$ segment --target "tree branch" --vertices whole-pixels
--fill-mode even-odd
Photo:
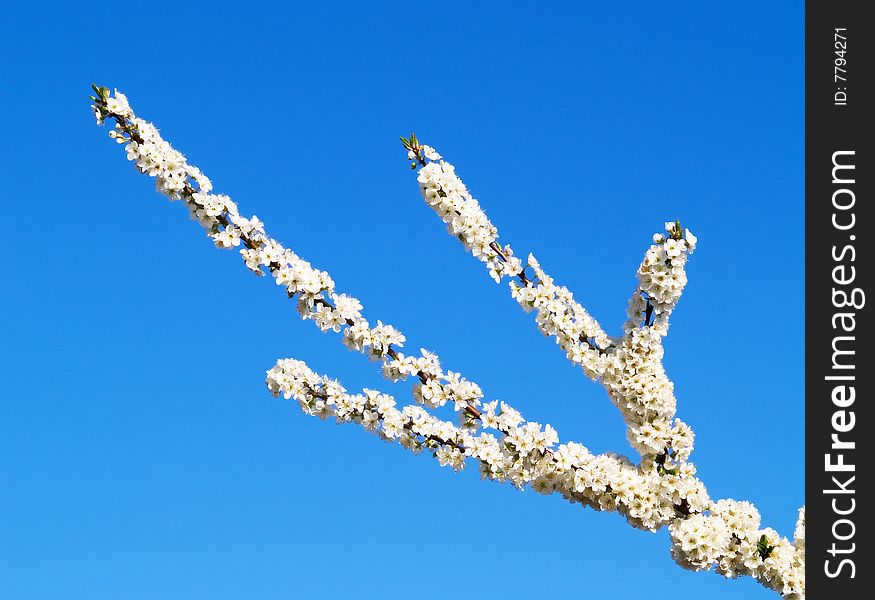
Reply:
[[[580,443],[561,444],[553,427],[530,422],[505,403],[480,403],[483,394],[478,385],[441,368],[437,356],[423,349],[417,358],[398,353],[406,338],[396,329],[379,321],[373,326],[361,315],[362,304],[353,297],[334,292],[334,280],[267,235],[258,217],[243,218],[229,197],[211,193],[212,183],[157,133],[157,128],[135,116],[123,94],[95,86],[94,110],[99,124],[110,118],[116,123],[110,134],[142,172],[155,178],[157,189],[172,201],[181,200],[219,248],[239,248],[246,266],[258,275],[270,274],[296,302],[302,318],[313,320],[321,329],[343,333],[344,344],[382,361],[384,374],[395,380],[416,376],[415,399],[425,407],[437,407],[451,401],[464,418],[461,428],[436,418],[419,405],[395,409],[395,399],[371,390],[351,396],[336,382],[313,372],[302,362],[284,358],[268,372],[267,383],[272,393],[295,398],[306,413],[359,424],[416,452],[431,447],[441,464],[461,469],[467,456],[476,459],[487,477],[522,487],[527,484],[543,494],[556,492],[573,501],[602,510],[617,510],[637,527],[654,530],[668,524],[675,560],[687,569],[715,569],[726,576],[749,575],[789,598],[804,597],[804,512],[793,544],[770,529],[759,529],[759,515],[750,503],[731,500],[711,501],[688,459],[693,432],[681,422],[667,423],[674,414],[673,388],[662,368],[662,335],[684,283],[666,287],[659,277],[668,271],[680,283],[685,258],[696,242],[689,232],[681,232],[679,223],[651,247],[639,271],[639,285],[629,307],[631,325],[622,338],[611,340],[565,288],[556,287],[531,256],[528,263],[535,275],[529,279],[509,247],[497,244],[497,233],[446,162],[412,136],[404,141],[426,198],[477,257],[486,262],[496,281],[509,274],[519,280],[511,289],[524,308],[537,309],[540,329],[558,340],[591,377],[598,378],[627,420],[630,440],[643,457],[640,467],[615,454],[592,455]],[[479,428],[496,430],[499,435],[477,432]]]

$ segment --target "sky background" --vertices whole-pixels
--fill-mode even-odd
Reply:
[[[642,255],[665,220],[678,218],[701,239],[666,345],[666,369],[676,385],[679,413],[697,432],[694,460],[713,498],[751,499],[768,525],[791,537],[803,490],[803,9],[802,2],[567,4],[480,3],[314,4],[128,4],[3,2],[0,11],[0,155],[6,248],[0,270],[0,598],[39,599],[438,598],[776,598],[755,582],[684,571],[670,559],[668,534],[636,531],[620,517],[479,479],[476,468],[457,474],[356,428],[319,421],[267,393],[263,375],[279,357],[298,357],[353,390],[375,386],[409,403],[409,385],[383,381],[376,366],[299,317],[276,285],[250,275],[233,253],[217,251],[181,206],[168,204],[94,123],[87,98],[92,81],[127,92],[133,105],[247,214],[258,214],[272,235],[333,276],[339,289],[361,298],[368,319],[390,322],[407,334],[409,348],[428,347],[486,391],[595,451],[629,451],[621,418],[601,387],[587,380],[452,237],[420,198],[397,136],[413,131],[449,159],[518,255],[530,252],[612,332],[618,331]]]

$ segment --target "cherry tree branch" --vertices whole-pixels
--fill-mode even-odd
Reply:
[[[528,421],[506,403],[483,402],[480,387],[455,372],[442,370],[437,356],[423,349],[415,358],[398,352],[406,338],[391,325],[368,323],[357,298],[335,292],[334,280],[267,235],[258,217],[243,218],[230,197],[212,193],[212,182],[163,139],[153,125],[135,116],[125,95],[95,86],[92,107],[99,124],[110,118],[116,124],[109,135],[124,148],[138,170],[155,178],[157,189],[172,201],[181,201],[219,248],[238,248],[246,266],[257,275],[270,275],[296,303],[300,315],[325,330],[341,333],[344,344],[381,362],[384,375],[394,380],[416,377],[413,395],[419,405],[396,408],[394,399],[374,390],[351,395],[337,382],[314,372],[301,361],[282,358],[267,374],[267,386],[273,394],[296,399],[304,413],[358,424],[413,451],[431,450],[442,465],[462,470],[468,457],[477,461],[483,476],[521,488],[527,485],[544,494],[557,493],[571,501],[600,510],[618,511],[635,527],[652,530],[667,526],[672,540],[672,554],[682,567],[698,570],[714,568],[724,576],[749,575],[788,598],[804,598],[804,511],[793,543],[769,528],[760,529],[759,514],[750,503],[731,500],[711,501],[689,458],[693,432],[677,420],[669,431],[664,423],[674,414],[674,396],[662,366],[660,319],[666,319],[674,302],[646,278],[654,279],[665,266],[673,268],[683,261],[669,252],[669,241],[655,239],[654,262],[639,269],[639,288],[648,294],[643,320],[619,339],[610,339],[563,287],[558,289],[531,256],[528,262],[534,277],[528,277],[508,246],[501,247],[476,202],[468,196],[449,209],[452,223],[461,218],[460,239],[474,247],[497,279],[510,274],[519,281],[512,291],[524,307],[538,310],[539,326],[562,343],[575,336],[572,346],[585,353],[588,367],[605,387],[626,418],[632,443],[643,454],[640,466],[617,454],[592,455],[583,445],[572,442],[559,445],[558,433],[550,426]],[[467,193],[446,162],[412,136],[406,142],[423,186],[432,180],[433,197],[446,206]],[[438,419],[425,410],[450,403],[461,416],[460,426]],[[672,238],[692,249],[688,235],[678,238],[670,231]]]
[[[509,244],[501,246],[498,241],[498,231],[456,173],[455,167],[413,135],[401,139],[417,177],[422,197],[447,225],[448,231],[485,265],[496,282],[509,275],[511,294],[526,311],[535,311],[537,326],[542,333],[555,339],[571,362],[580,366],[588,377],[601,383],[627,423],[627,439],[642,456],[642,461],[671,458],[676,461],[688,460],[693,448],[693,433],[683,421],[675,419],[676,405],[673,387],[662,366],[662,338],[668,331],[668,319],[686,283],[685,263],[696,244],[695,236],[676,222],[666,224],[668,234],[656,234],[636,274],[638,283],[627,308],[628,319],[621,337],[611,338],[565,286],[557,286],[531,253],[526,261],[534,276],[527,277],[521,260],[515,257]]]

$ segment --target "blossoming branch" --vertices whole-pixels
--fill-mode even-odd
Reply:
[[[365,319],[359,299],[336,291],[333,279],[269,236],[258,217],[243,217],[229,196],[213,193],[211,181],[162,138],[155,126],[135,116],[124,94],[94,85],[93,110],[99,125],[110,119],[115,125],[108,135],[122,146],[139,171],[155,178],[157,190],[173,201],[181,201],[219,249],[237,249],[246,267],[258,276],[270,275],[296,305],[301,318],[313,321],[321,330],[339,333],[344,344],[380,362],[384,375],[393,381],[414,378],[413,403],[399,408],[393,397],[372,389],[350,394],[339,382],[314,372],[301,360],[283,359],[267,372],[267,387],[273,395],[294,398],[306,414],[357,425],[416,453],[427,451],[441,464],[461,471],[469,460],[477,464],[483,477],[521,487],[528,485],[542,494],[557,493],[570,501],[599,510],[620,512],[633,526],[652,531],[668,526],[675,562],[691,570],[713,569],[728,577],[748,575],[787,598],[804,599],[804,508],[801,512],[792,543],[772,529],[760,527],[760,514],[749,501],[711,500],[690,459],[694,436],[690,427],[677,418],[673,385],[662,366],[662,338],[667,335],[670,317],[686,284],[685,265],[698,240],[677,221],[666,223],[665,232],[656,234],[639,268],[622,335],[611,338],[566,287],[558,286],[531,254],[524,265],[509,246],[498,243],[498,231],[448,163],[432,147],[421,144],[414,134],[402,140],[417,176],[422,197],[497,282],[509,277],[511,295],[526,311],[535,311],[538,329],[558,342],[571,362],[580,365],[586,375],[602,385],[626,422],[629,442],[641,457],[637,464],[618,454],[593,454],[577,442],[560,443],[555,428],[528,420],[504,401],[484,402],[482,388],[455,371],[444,370],[437,355],[424,349],[407,356],[400,351],[407,338],[393,326]],[[458,423],[441,420],[427,410],[450,404],[459,415]]]

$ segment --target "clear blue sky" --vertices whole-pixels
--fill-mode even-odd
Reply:
[[[480,480],[474,468],[459,475],[353,428],[311,419],[266,392],[263,373],[280,357],[297,357],[349,387],[377,386],[407,401],[409,387],[382,381],[374,365],[299,318],[274,284],[249,275],[236,256],[215,249],[179,206],[168,204],[94,123],[86,100],[92,80],[125,91],[140,115],[148,118],[246,212],[263,218],[273,235],[334,276],[339,288],[362,298],[368,318],[392,322],[406,333],[412,348],[425,347],[533,420],[553,422],[563,440],[579,440],[595,451],[627,451],[622,420],[600,387],[586,379],[445,230],[420,199],[397,137],[412,130],[452,161],[516,253],[532,252],[613,331],[621,324],[636,268],[653,233],[676,216],[701,239],[666,347],[666,366],[676,386],[680,414],[698,433],[694,458],[712,496],[752,500],[767,524],[790,536],[803,495],[803,3],[636,3],[622,7],[573,2],[534,9],[506,3],[351,4],[278,3],[271,8],[215,2],[203,6],[5,2],[0,10],[0,152],[6,257],[0,264],[0,596],[5,599],[394,598],[419,590],[440,598],[773,598],[752,581],[684,571],[671,561],[667,534],[634,531],[622,518]]]

